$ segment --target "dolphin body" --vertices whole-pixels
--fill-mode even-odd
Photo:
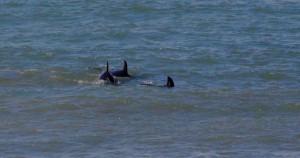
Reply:
[[[172,78],[168,76],[167,79],[167,85],[166,83],[165,87],[174,87],[175,86]]]
[[[117,77],[130,77],[132,76],[128,74],[127,63],[125,59],[124,61],[124,65],[122,70],[116,70],[111,72],[111,75]]]
[[[116,70],[111,72],[110,74],[109,69],[108,60],[107,63],[106,71],[102,73],[100,77],[99,76],[99,80],[109,81],[111,83],[116,83],[116,81],[113,76],[120,77],[131,77],[128,73],[127,67],[127,63],[125,59],[124,61],[124,65],[122,70]],[[168,87],[170,88],[175,86],[173,79],[169,76],[167,77],[167,81],[166,85],[160,86],[157,87]],[[143,83],[143,84],[140,85],[153,86],[157,86],[152,84]]]
[[[109,71],[108,60],[107,62],[107,68],[105,72],[101,74],[101,77],[100,75],[99,80],[110,81],[108,82],[115,83],[115,80]]]
[[[172,78],[168,76],[167,79],[167,84],[165,85],[159,86],[157,87],[166,87],[171,88],[175,86]],[[140,85],[153,86],[157,86],[157,85],[150,84],[146,83],[144,83]]]

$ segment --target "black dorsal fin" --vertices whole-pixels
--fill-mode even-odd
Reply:
[[[124,62],[123,71],[127,73],[127,63],[125,59]]]
[[[107,62],[107,67],[106,71],[108,80],[113,83],[115,82],[115,81],[113,77],[109,72],[109,68],[108,61]]]
[[[108,60],[107,63],[107,67],[106,71],[107,73],[109,68],[108,64]]]
[[[169,87],[174,87],[174,83],[172,78],[168,76],[167,78],[167,82],[166,86]]]

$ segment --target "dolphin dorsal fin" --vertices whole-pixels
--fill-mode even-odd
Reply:
[[[106,71],[107,73],[109,69],[108,60],[107,62],[107,67]]]
[[[127,63],[125,59],[124,61],[123,72],[124,70],[127,74]]]
[[[107,66],[106,73],[108,74],[107,77],[110,82],[114,83],[115,81],[113,77],[109,72],[109,68],[108,61],[107,62]]]
[[[172,78],[168,76],[167,78],[167,82],[166,86],[169,87],[174,87],[174,83]]]

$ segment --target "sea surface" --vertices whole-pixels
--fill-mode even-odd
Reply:
[[[175,157],[210,158],[223,157],[227,158],[264,157],[277,158],[300,157],[300,0],[188,0],[138,1],[128,0],[0,0],[0,158],[38,158],[42,157],[57,158],[106,158],[110,157],[135,158],[150,157],[156,158]],[[111,70],[122,69],[124,60],[128,61],[128,69],[133,78],[119,78],[116,85],[108,84],[98,80],[101,73],[105,71],[107,60]],[[167,76],[173,77],[175,88],[158,87],[166,84]],[[144,87],[145,83],[155,85]]]

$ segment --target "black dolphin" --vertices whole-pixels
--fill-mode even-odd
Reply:
[[[174,87],[175,86],[172,78],[168,76],[167,79],[167,85],[166,83],[165,87]]]
[[[162,86],[158,86],[158,87],[167,87],[171,88],[175,86],[174,82],[172,78],[168,76],[167,79],[167,84]],[[152,86],[156,86],[158,85],[155,85],[151,83],[142,83],[141,85]]]
[[[111,72],[112,77],[113,76],[120,77],[130,77],[132,76],[128,74],[128,72],[127,63],[125,59],[124,61],[124,65],[122,70],[116,70]]]
[[[101,77],[100,75],[99,80],[102,80],[112,82],[110,83],[115,83],[115,81],[113,77],[109,71],[108,60],[107,63],[107,68],[105,72],[101,74]]]

